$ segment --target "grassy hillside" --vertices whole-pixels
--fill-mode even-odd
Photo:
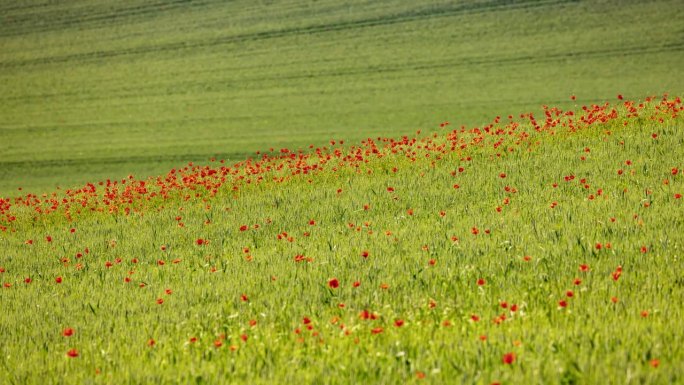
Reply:
[[[251,161],[191,165],[149,180],[128,179],[50,195],[0,201],[0,337],[0,383],[331,383],[602,384],[683,383],[684,287],[681,249],[684,245],[684,105],[679,97],[643,101],[584,106],[572,112],[548,107],[543,115],[520,114],[469,130],[444,124],[438,133],[330,144],[305,154],[281,150]]]
[[[684,91],[684,79],[678,70],[684,60],[684,4],[680,1],[475,1],[471,2],[376,0],[262,1],[244,0],[227,2],[210,0],[154,2],[135,0],[109,2],[24,0],[0,4],[0,196],[16,195],[18,185],[37,192],[128,175],[154,175],[189,161],[204,161],[213,156],[239,161],[257,149],[319,145],[334,137],[354,141],[370,136],[409,133],[419,128],[432,129],[442,120],[481,125],[493,111],[504,115],[550,103],[571,107],[568,95],[576,93],[579,103],[599,102],[620,93],[631,97]]]

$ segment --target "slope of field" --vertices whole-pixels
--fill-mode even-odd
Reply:
[[[684,244],[684,106],[680,98],[662,98],[591,105],[569,111],[547,107],[543,115],[521,114],[470,129],[443,122],[437,134],[368,139],[361,144],[335,143],[303,153],[284,149],[237,163],[218,161],[208,166],[191,165],[148,180],[125,179],[52,194],[0,200],[0,337],[0,383],[331,383],[603,384],[680,383],[684,381],[684,289],[682,251]]]
[[[571,107],[566,95],[575,93],[582,104],[603,100],[620,93],[633,97],[684,90],[684,80],[679,69],[684,61],[684,3],[678,0],[649,1],[475,1],[471,2],[382,0],[256,1],[219,1],[211,0],[154,2],[135,0],[108,2],[90,0],[70,1],[21,0],[0,4],[0,196],[17,195],[18,186],[37,192],[130,174],[155,175],[189,161],[207,161],[211,156],[239,160],[266,146],[294,148],[323,143],[332,137],[356,141],[370,135],[395,135],[433,127],[435,121],[450,120],[481,125],[493,110],[503,114],[535,108],[546,102]]]

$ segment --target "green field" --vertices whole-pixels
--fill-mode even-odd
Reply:
[[[0,6],[0,196],[18,196],[17,186],[38,193],[131,174],[138,176],[156,175],[190,161],[205,162],[212,156],[238,162],[259,149],[320,145],[333,138],[354,142],[369,136],[406,134],[420,128],[432,130],[445,119],[458,124],[482,124],[494,115],[539,109],[541,103],[573,107],[568,95],[577,94],[577,104],[613,99],[619,92],[629,97],[684,91],[681,67],[684,60],[684,3],[680,1],[401,1],[397,0],[241,1],[67,1],[7,1]]]
[[[574,114],[557,110],[469,130],[445,126],[435,135],[375,140],[316,149],[310,154],[280,152],[249,162],[188,167],[145,181],[130,179],[67,193],[0,201],[0,384],[90,383],[99,384],[181,383],[404,384],[681,384],[684,380],[684,290],[682,249],[684,245],[684,106],[680,98],[579,108]]]
[[[684,384],[684,116],[684,2],[516,0],[465,1],[349,0],[169,0],[163,1],[25,0],[0,3],[0,384],[377,384]]]

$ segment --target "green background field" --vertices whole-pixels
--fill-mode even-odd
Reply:
[[[434,127],[443,120],[469,125],[487,122],[495,115],[538,109],[541,104],[568,106],[614,99],[617,92],[629,97],[684,91],[681,67],[684,62],[684,3],[678,0],[649,2],[633,1],[402,1],[396,0],[242,1],[56,1],[32,0],[0,4],[0,196],[16,195],[18,186],[37,192],[103,179],[160,174],[188,161],[204,161],[213,156],[238,161],[259,149],[321,145],[331,138],[354,140],[377,135],[397,135]],[[568,97],[577,94],[576,103]]]

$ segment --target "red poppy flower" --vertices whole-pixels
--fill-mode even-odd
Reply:
[[[247,301],[249,300],[246,294],[242,294],[240,298],[241,298],[241,301],[245,302],[249,302]]]
[[[486,283],[485,279],[481,278],[477,280],[477,285],[480,286],[484,286]]]
[[[155,345],[156,343],[156,341],[152,338],[147,341],[147,345],[151,347]]]
[[[59,284],[62,283],[62,278],[63,277],[59,276],[55,278],[55,282]]]
[[[65,328],[62,333],[63,336],[68,337],[72,336],[74,334],[74,330],[71,328]]]
[[[502,362],[507,365],[509,365],[511,364],[515,361],[516,357],[515,353],[511,352],[507,353],[505,353],[502,358]]]
[[[377,327],[371,330],[372,335],[373,334],[379,334],[383,332],[385,330],[381,327]]]
[[[394,325],[397,327],[402,327],[404,325],[404,321],[401,319],[397,319],[394,321]]]
[[[564,300],[560,300],[558,303],[558,305],[562,308],[568,307],[567,306],[567,302]]]
[[[369,254],[369,251],[365,250],[363,252],[362,250],[361,256],[365,258],[368,258]]]
[[[75,349],[71,349],[65,354],[69,357],[74,358],[79,356],[79,352]]]
[[[359,313],[359,318],[363,320],[374,320],[378,318],[378,315],[369,311],[365,309]]]
[[[162,298],[158,298],[156,301],[156,303],[160,305],[164,303],[164,300]]]
[[[335,289],[339,287],[339,282],[337,278],[333,278],[328,281],[328,286],[333,289]]]

